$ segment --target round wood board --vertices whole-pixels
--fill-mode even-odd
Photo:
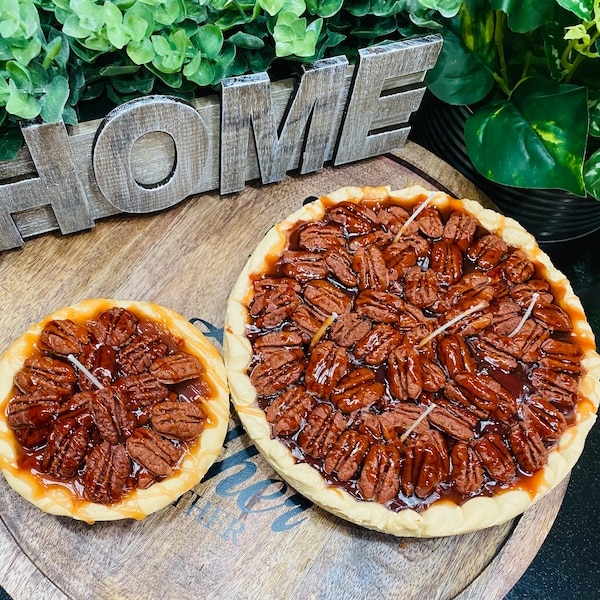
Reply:
[[[381,597],[444,599],[502,598],[528,567],[552,526],[566,490],[567,480],[515,521],[470,534],[436,539],[396,538],[351,525],[310,504],[284,482],[267,466],[233,414],[224,450],[201,484],[166,508],[144,520],[88,524],[45,514],[26,502],[0,477],[0,584],[17,600],[194,598],[267,599],[362,599],[375,593]],[[404,148],[391,154],[306,176],[289,176],[280,183],[264,186],[253,184],[237,195],[221,197],[215,192],[192,198],[162,213],[144,216],[121,216],[98,222],[93,230],[69,236],[47,235],[26,242],[23,249],[0,254],[0,349],[4,349],[27,328],[54,310],[87,297],[110,297],[151,301],[168,306],[194,322],[221,349],[226,299],[243,265],[263,234],[274,224],[298,208],[306,197],[322,195],[344,186],[390,185],[393,190],[415,184],[490,203],[469,181],[424,149],[410,142]]]

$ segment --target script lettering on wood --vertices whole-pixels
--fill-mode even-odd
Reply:
[[[333,164],[338,165],[378,155],[395,148],[402,147],[406,142],[410,129],[406,124],[411,113],[418,109],[425,90],[424,85],[411,89],[389,89],[386,85],[392,77],[418,75],[416,81],[421,82],[424,78],[426,71],[434,66],[441,49],[441,44],[423,44],[420,39],[402,41],[388,46],[380,46],[359,50],[359,54],[355,79],[335,158]]]
[[[47,205],[51,205],[58,226],[64,235],[92,227],[94,224],[84,189],[76,168],[65,127],[61,124],[35,125],[23,127],[23,135],[37,172],[27,179],[0,186],[0,251],[22,246],[24,241],[11,215],[15,213],[25,211]],[[42,233],[46,229],[41,229],[37,233]]]
[[[418,107],[425,89],[423,82],[426,71],[434,65],[443,43],[440,35],[430,35],[360,50],[357,66],[349,65],[345,57],[326,58],[305,66],[297,82],[289,80],[271,83],[266,73],[223,79],[220,95],[198,98],[189,103],[166,96],[149,96],[120,105],[103,119],[67,128],[64,123],[26,125],[22,127],[26,145],[15,160],[0,164],[0,251],[22,246],[24,237],[58,229],[67,234],[93,227],[94,220],[123,212],[146,213],[166,209],[191,196],[218,189],[222,195],[242,190],[247,181],[259,177],[264,184],[280,181],[292,169],[304,174],[318,170],[328,163],[338,165],[381,154],[403,146],[409,133],[408,118]]]
[[[99,131],[93,151],[93,164],[96,181],[102,193],[109,202],[124,212],[145,213],[164,209],[172,206],[192,194],[202,177],[203,166],[207,159],[207,139],[206,127],[198,112],[189,105],[172,98],[151,96],[129,102],[114,110]],[[175,155],[172,159],[173,168],[167,179],[152,186],[143,185],[135,179],[131,166],[131,155],[136,141],[144,134],[161,131],[170,135],[175,143]]]
[[[262,183],[270,183],[282,180],[288,171],[298,166],[302,174],[322,168],[330,150],[333,146],[336,122],[339,118],[338,103],[343,90],[343,82],[348,63],[344,56],[319,61],[305,69],[297,91],[286,114],[278,136],[272,108],[270,82],[266,74],[256,74],[225,79],[222,83],[221,172],[221,193],[240,192],[248,178],[246,174],[247,154],[252,132],[259,164]]]

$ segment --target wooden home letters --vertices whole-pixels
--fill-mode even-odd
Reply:
[[[442,45],[441,36],[432,35],[361,50],[355,68],[343,57],[320,60],[306,67],[296,86],[291,82],[271,82],[265,73],[229,78],[222,82],[221,97],[200,98],[189,104],[167,96],[151,96],[131,101],[110,112],[105,119],[83,123],[67,129],[64,124],[35,124],[22,127],[26,146],[15,160],[0,164],[0,251],[22,246],[23,238],[58,229],[65,234],[91,228],[97,219],[120,213],[147,213],[168,208],[195,194],[215,190],[225,195],[242,189],[247,181],[259,178],[265,185],[283,179],[288,171],[297,169],[301,175],[318,170],[328,161],[338,165],[381,154],[403,145],[409,133],[408,118],[418,107],[425,89],[422,83],[427,70],[435,64]]]

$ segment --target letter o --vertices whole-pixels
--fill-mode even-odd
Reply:
[[[149,96],[144,98],[133,100],[118,107],[109,113],[99,129],[94,143],[92,164],[96,181],[100,190],[109,203],[123,212],[136,213],[148,213],[171,207],[192,194],[199,186],[203,167],[207,159],[206,152],[208,136],[206,126],[201,116],[193,107],[179,100],[165,96]],[[131,155],[134,144],[143,135],[157,131],[171,135],[175,145],[174,169],[165,182],[154,187],[143,187],[135,180],[131,166]]]

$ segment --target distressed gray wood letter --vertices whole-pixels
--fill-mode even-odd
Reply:
[[[32,158],[38,176],[0,186],[0,251],[22,246],[24,242],[20,232],[10,214],[51,204],[59,228],[64,235],[94,226],[84,187],[78,173],[71,149],[65,125],[61,122],[54,124],[30,125],[22,127],[23,136]]]
[[[251,131],[253,134],[262,183],[271,183],[283,179],[287,171],[299,166],[302,174],[322,168],[325,161],[331,152],[337,123],[339,119],[338,109],[341,95],[344,91],[344,80],[347,64],[345,56],[318,61],[304,70],[299,86],[278,131],[271,100],[271,85],[267,74],[256,74],[225,79],[222,83],[221,156],[220,193],[231,193],[243,189],[247,177],[248,151]]]
[[[109,114],[99,130],[93,153],[93,167],[96,180],[102,193],[111,204],[124,212],[145,213],[164,209],[174,205],[193,193],[201,184],[203,168],[207,159],[207,129],[202,118],[194,108],[176,99],[163,96],[149,96],[120,106]],[[152,186],[142,185],[136,181],[131,170],[130,158],[134,142],[144,134],[157,131],[167,133],[172,137],[175,145],[175,157],[164,157],[173,162],[173,169],[167,180]]]
[[[406,141],[410,129],[406,124],[411,113],[418,109],[426,86],[414,87],[414,82],[422,82],[426,71],[434,66],[442,46],[442,38],[437,35],[430,35],[417,39],[405,40],[382,46],[376,46],[360,50],[356,74],[349,97],[347,114],[343,124],[334,160],[335,166],[378,155],[403,146]],[[397,91],[386,89],[386,80],[405,76],[405,85],[410,85],[409,89]],[[394,84],[397,89],[399,81],[395,80]]]

